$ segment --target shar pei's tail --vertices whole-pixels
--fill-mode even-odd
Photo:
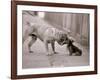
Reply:
[[[25,34],[23,36],[23,42],[24,44],[25,40],[30,36],[28,35],[33,33],[33,27],[34,29],[33,25],[34,27],[34,23],[28,22],[26,22],[27,28],[25,31]]]
[[[26,21],[26,25],[28,25],[30,27],[34,25],[35,25],[35,23],[27,22]]]

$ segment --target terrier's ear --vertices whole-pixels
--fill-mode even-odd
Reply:
[[[74,41],[75,40],[71,40],[72,44]]]

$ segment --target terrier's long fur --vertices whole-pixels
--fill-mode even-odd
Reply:
[[[74,55],[73,54],[77,56],[81,56],[82,55],[82,51],[77,47],[74,45],[73,44],[74,41],[73,40],[69,40],[67,47],[69,51],[70,55]]]

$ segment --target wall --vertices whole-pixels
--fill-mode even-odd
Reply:
[[[88,37],[89,33],[88,35],[89,27],[89,14],[84,14],[80,13],[76,14],[78,13],[59,13],[55,12],[57,13],[53,12],[45,12],[45,19],[53,25],[55,26],[53,27],[59,28],[63,30],[67,33],[72,37],[79,43],[83,45],[88,46],[88,42],[89,36]]]
[[[11,11],[10,0],[0,0],[0,80],[10,80],[10,74],[11,74],[10,72],[11,68],[10,70],[11,64],[11,47],[10,49],[11,45],[10,47],[11,42],[10,39],[11,35],[10,31],[11,33],[11,18],[10,14],[11,16]],[[99,74],[97,75],[87,75],[77,76],[61,77],[50,78],[34,79],[30,79],[33,80],[100,80],[100,72],[100,68],[98,68],[98,72]],[[99,14],[98,12],[99,16],[98,17],[100,18],[100,3],[99,5],[100,1],[100,0],[36,0],[37,1],[44,1],[51,2],[66,3],[70,3],[85,4],[97,4],[99,7]],[[99,48],[98,57],[98,61],[100,61],[100,57],[99,59],[100,56],[99,51],[100,53],[100,49]],[[98,27],[98,35],[100,31],[100,28]],[[100,62],[98,62],[98,67],[100,67]],[[98,22],[98,26],[99,26],[100,26],[100,23]],[[99,36],[98,41],[100,41],[100,37]],[[98,47],[100,48],[99,44]],[[100,42],[97,43],[100,44]],[[34,1],[36,1],[34,0],[32,0]],[[99,20],[97,20],[100,21],[100,19]],[[27,80],[29,80],[28,78]]]

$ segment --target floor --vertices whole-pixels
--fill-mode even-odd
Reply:
[[[83,54],[82,52],[82,56],[69,56],[69,52],[66,48],[66,45],[62,46],[60,46],[60,45],[56,43],[55,46],[56,44],[56,49],[55,49],[57,53],[58,54],[54,54],[50,56],[47,56],[46,52],[45,54],[45,48],[43,42],[42,43],[39,39],[32,45],[31,49],[35,52],[33,53],[29,53],[28,50],[27,44],[29,40],[27,40],[23,46],[22,62],[22,66],[24,69],[29,68],[38,68],[53,67],[67,67],[72,66],[70,67],[75,66],[84,66],[89,65],[89,57],[88,50],[85,48],[80,46],[80,49],[81,47]],[[51,48],[49,44],[49,48],[51,52]]]

